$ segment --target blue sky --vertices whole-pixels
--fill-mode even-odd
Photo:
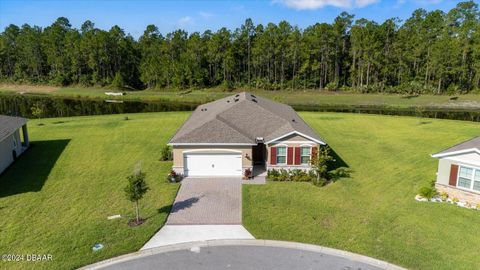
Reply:
[[[181,28],[190,32],[210,29],[215,31],[224,26],[233,29],[240,26],[246,18],[252,18],[255,24],[272,22],[277,23],[282,20],[287,20],[292,24],[304,28],[317,22],[332,22],[335,17],[343,11],[355,14],[355,18],[365,18],[381,22],[391,17],[408,18],[414,9],[421,8],[429,10],[439,9],[447,11],[454,7],[460,1],[448,0],[290,0],[210,1],[191,0],[187,1],[159,1],[149,0],[129,1],[125,0],[81,1],[77,0],[69,1],[42,1],[0,0],[0,26],[2,30],[10,24],[22,25],[26,23],[43,27],[50,25],[55,19],[61,16],[69,18],[72,26],[78,28],[86,19],[94,22],[96,27],[107,30],[114,25],[118,25],[136,38],[140,36],[148,24],[155,24],[163,34]]]

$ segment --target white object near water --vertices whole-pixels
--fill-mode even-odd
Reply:
[[[116,218],[121,218],[121,215],[119,214],[115,215],[109,216],[106,218],[109,220],[118,219]]]
[[[113,96],[123,96],[123,93],[121,92],[105,92],[106,95]]]

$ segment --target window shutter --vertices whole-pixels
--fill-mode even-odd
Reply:
[[[457,184],[458,167],[458,165],[452,164],[451,167],[450,172],[449,185],[454,186],[458,185]]]
[[[318,150],[317,147],[312,147],[311,152],[311,160],[315,160],[317,157]]]
[[[272,165],[276,165],[276,160],[277,155],[276,151],[277,153],[276,149],[277,151],[276,147],[271,147],[270,149],[271,153],[271,157],[270,164]]]
[[[300,147],[295,147],[295,155],[294,164],[296,165],[300,165],[301,161],[300,151]]]
[[[293,163],[293,154],[294,148],[292,147],[288,147],[287,150],[287,163],[288,165],[292,165]]]

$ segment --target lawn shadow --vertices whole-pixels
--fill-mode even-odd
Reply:
[[[328,169],[335,169],[343,167],[345,168],[349,168],[349,165],[342,159],[340,155],[337,154],[334,150],[335,149],[330,148],[330,154],[334,159],[335,161],[329,166],[330,168]]]
[[[16,161],[0,175],[0,198],[24,193],[29,192],[37,192],[41,190],[56,162],[68,144],[70,140],[60,140],[38,141],[32,142],[29,149],[20,156],[17,161]]]

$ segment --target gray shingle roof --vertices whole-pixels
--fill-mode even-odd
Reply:
[[[27,119],[18,117],[14,117],[2,115],[0,115],[0,141],[2,141],[7,137],[12,134],[18,129],[25,125],[27,121]]]
[[[323,141],[303,120],[290,106],[279,103],[244,92],[198,106],[192,114],[177,132],[170,141],[171,144],[198,144],[202,143],[221,144],[256,144],[256,137],[263,137],[266,142],[295,131],[306,135],[318,141]]]
[[[471,139],[453,146],[438,153],[431,155],[435,157],[440,156],[459,151],[472,149],[476,149],[480,152],[480,136],[478,136]]]

